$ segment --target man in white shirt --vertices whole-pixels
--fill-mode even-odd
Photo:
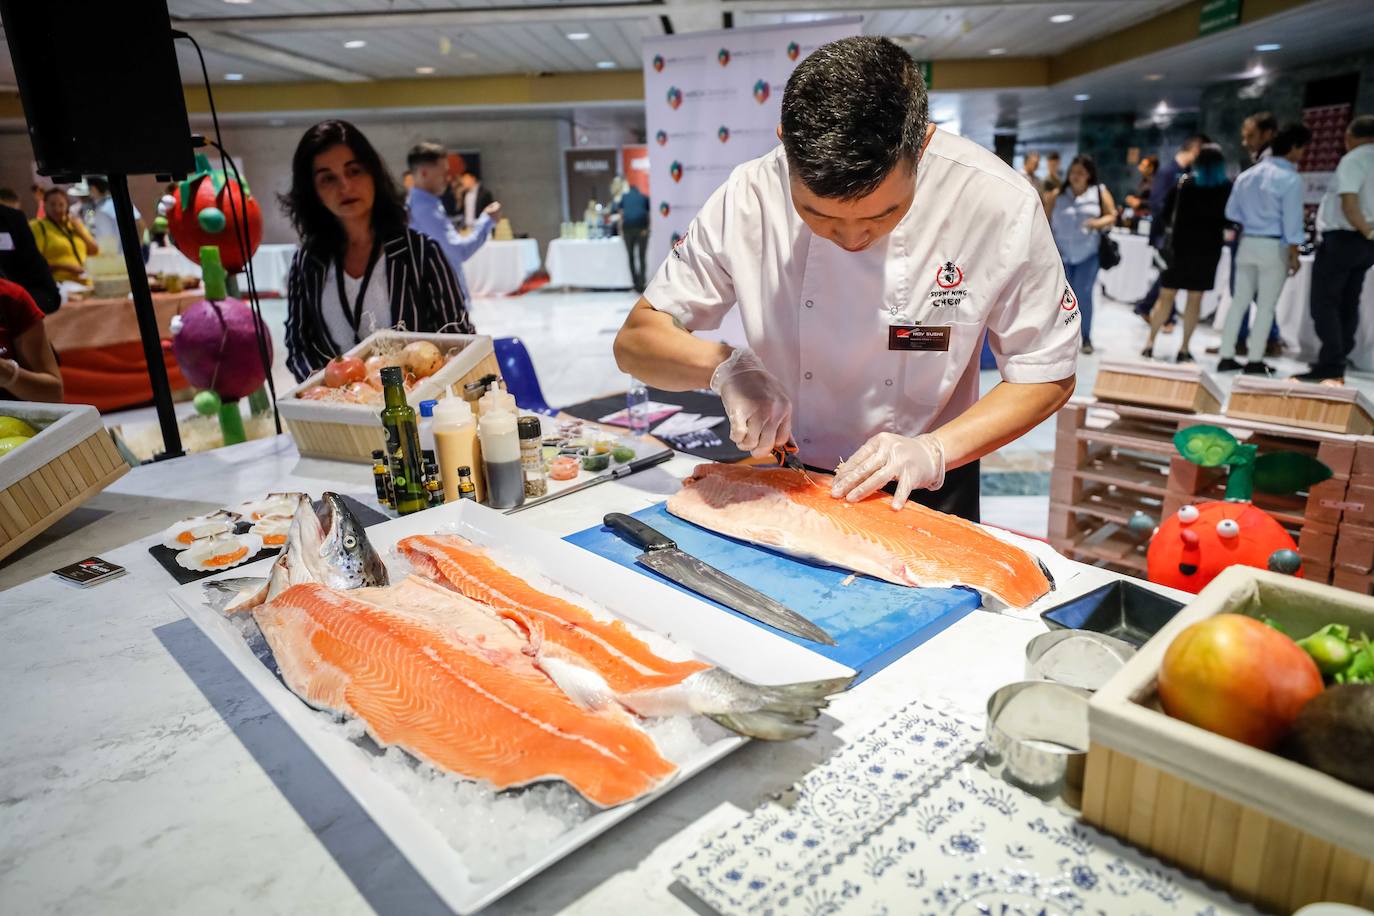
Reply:
[[[759,456],[794,439],[802,462],[818,468],[840,467],[830,494],[856,501],[894,482],[894,509],[909,498],[974,519],[978,514],[978,459],[1024,434],[1058,410],[1073,393],[1080,315],[1035,189],[990,151],[929,124],[926,88],[911,57],[887,39],[860,37],[825,44],[796,68],[783,95],[779,149],[741,166],[712,194],[627,319],[614,344],[619,367],[654,386],[678,391],[709,386],[721,396],[736,445]],[[736,349],[690,333],[714,328],[736,306],[750,346]],[[1005,382],[979,399],[979,358],[985,333]]]
[[[481,215],[494,201],[493,193],[484,187],[478,175],[469,170],[463,173],[459,178],[461,206],[465,229],[474,228]]]
[[[1345,133],[1346,154],[1342,157],[1329,187],[1320,204],[1316,222],[1321,238],[1313,263],[1310,302],[1311,313],[1321,345],[1317,361],[1299,379],[1309,382],[1343,378],[1348,356],[1354,348],[1362,289],[1366,274],[1374,265],[1374,116],[1364,114],[1352,120]]]
[[[113,201],[109,194],[108,180],[100,176],[87,176],[87,182],[89,193],[89,205],[93,213],[92,223],[89,227],[94,238],[105,249],[105,239],[113,240],[108,249],[114,253],[122,253],[122,241],[119,234]],[[134,215],[140,239],[144,230],[140,212],[134,207]]]

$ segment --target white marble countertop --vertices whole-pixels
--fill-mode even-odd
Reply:
[[[367,913],[439,913],[447,909],[350,796],[165,594],[175,583],[147,552],[154,533],[188,513],[274,491],[334,489],[375,505],[369,467],[299,458],[289,438],[277,438],[136,469],[96,499],[106,507],[0,574],[25,582],[0,593],[0,693],[7,709],[0,721],[0,910],[17,913]],[[787,743],[752,742],[490,907],[490,913],[692,913],[669,889],[671,866],[692,852],[701,836],[726,828],[767,796],[786,788],[834,750],[915,697],[980,719],[989,692],[1022,676],[1024,643],[1044,626],[977,611],[837,700],[816,737]],[[681,455],[663,466],[523,512],[519,520],[562,536],[597,523],[606,511],[635,511],[665,498],[697,461]],[[45,572],[94,552],[127,567],[128,575],[86,590],[68,586]],[[1074,593],[1100,584],[1110,576],[1094,570],[1075,580]]]

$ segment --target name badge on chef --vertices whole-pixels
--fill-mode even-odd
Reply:
[[[896,351],[925,351],[948,352],[950,345],[950,336],[951,330],[949,326],[914,326],[892,325],[889,329],[888,349]]]

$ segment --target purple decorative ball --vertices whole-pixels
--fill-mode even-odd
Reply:
[[[218,301],[199,300],[182,314],[180,329],[172,339],[173,351],[184,376],[195,388],[215,391],[225,402],[250,395],[265,382],[265,373],[259,354],[252,310],[244,301],[233,298]],[[269,360],[272,355],[272,342],[265,325],[261,325]]]

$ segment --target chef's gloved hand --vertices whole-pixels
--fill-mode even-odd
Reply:
[[[747,348],[737,348],[714,370],[710,384],[711,390],[721,397],[731,428],[731,438],[737,447],[758,457],[767,456],[775,445],[786,444],[791,438],[792,407],[789,398],[778,381],[766,368],[754,352]]]
[[[874,436],[836,471],[831,491],[831,496],[857,502],[877,491],[891,481],[898,481],[892,504],[894,510],[902,509],[914,489],[938,489],[943,485],[945,474],[945,458],[943,446],[935,434],[925,434],[912,438],[884,432]]]

